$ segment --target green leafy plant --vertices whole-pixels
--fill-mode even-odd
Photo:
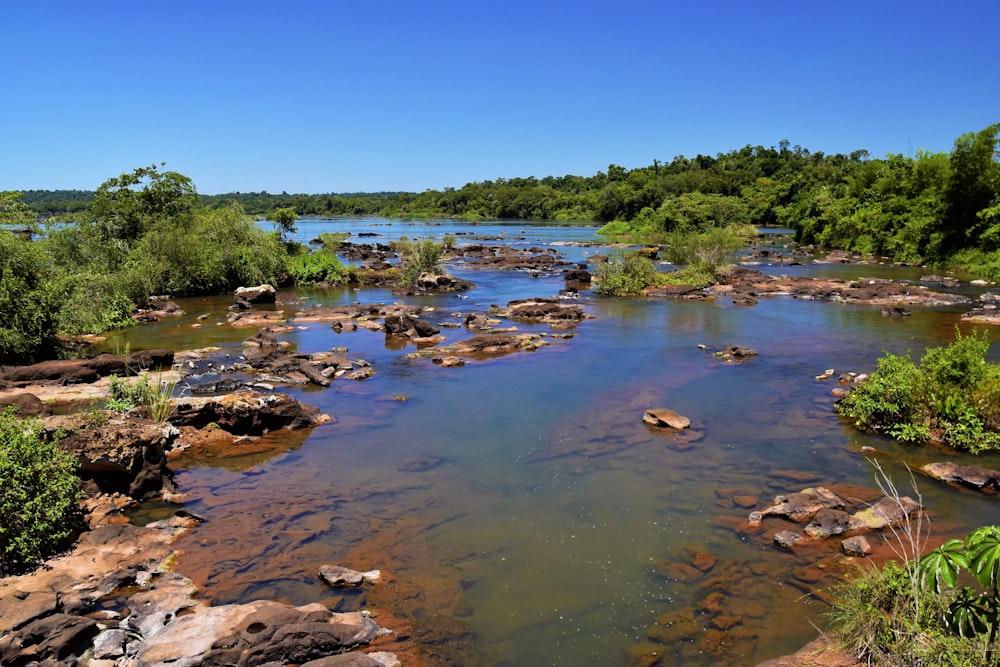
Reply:
[[[357,268],[345,266],[334,253],[322,251],[313,253],[290,256],[287,261],[287,270],[294,282],[299,285],[309,285],[321,283],[340,285],[358,282]]]
[[[36,420],[17,420],[11,408],[0,411],[0,529],[0,574],[5,575],[21,571],[56,553],[78,534],[82,527],[82,515],[78,503],[83,494],[77,476],[78,462],[72,455],[61,451],[50,441],[42,437],[42,425]]]
[[[945,627],[951,632],[965,638],[973,638],[988,634],[984,655],[984,664],[988,667],[996,667],[999,663],[996,646],[1000,621],[1000,592],[997,587],[1000,580],[1000,526],[986,526],[977,529],[968,534],[964,540],[955,539],[950,540],[926,555],[918,562],[921,579],[927,589],[939,594],[947,590],[956,590],[957,594],[944,611],[943,620]],[[960,575],[963,570],[968,571],[979,585],[980,590],[967,586],[958,587]]]
[[[866,431],[889,435],[903,442],[917,443],[938,437],[954,448],[976,453],[1000,449],[1000,367],[984,360],[989,347],[985,332],[964,336],[957,330],[954,342],[927,350],[917,366],[908,355],[898,356],[887,353],[878,362],[876,371],[837,404],[838,413],[854,420],[857,427]]]
[[[443,245],[435,242],[431,239],[411,240],[404,237],[394,244],[400,255],[401,282],[408,285],[415,285],[421,273],[427,272],[438,274],[442,272],[443,268],[441,264],[444,249]]]
[[[158,422],[166,422],[171,412],[171,402],[177,382],[176,376],[159,373],[151,383],[148,375],[143,375],[131,380],[120,378],[113,374],[109,379],[109,394],[105,404],[106,409],[121,413],[125,413],[141,406],[145,407],[149,418]]]
[[[652,261],[635,252],[627,252],[616,249],[610,253],[607,261],[598,265],[595,272],[596,292],[604,295],[627,296],[640,294],[647,287],[655,284],[657,271]]]

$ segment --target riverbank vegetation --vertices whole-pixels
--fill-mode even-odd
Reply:
[[[922,443],[931,440],[941,441],[956,449],[978,453],[1000,449],[1000,365],[985,361],[989,343],[985,332],[964,336],[956,329],[956,338],[950,345],[928,349],[916,365],[908,354],[899,356],[887,353],[878,361],[876,371],[844,397],[837,405],[838,412],[853,421],[860,430],[888,435],[903,442]]]
[[[515,219],[600,222],[606,235],[645,238],[674,231],[743,224],[792,228],[799,242],[890,257],[899,261],[968,268],[992,277],[1000,277],[1000,165],[997,161],[999,123],[958,137],[950,154],[919,151],[909,156],[894,154],[875,159],[864,150],[829,155],[783,141],[777,147],[747,146],[712,156],[678,157],[631,170],[614,164],[590,177],[576,175],[497,179],[419,193],[282,194],[239,192],[199,197],[202,205],[220,209],[237,203],[250,215],[271,218],[278,209],[293,209],[300,216],[443,217],[470,220]],[[90,215],[94,193],[75,191],[27,191],[24,199],[37,217],[66,216],[79,221]]]
[[[831,620],[842,645],[861,661],[875,666],[918,665],[936,665],[944,667],[996,667],[1000,662],[996,644],[1000,619],[1000,597],[997,590],[1000,577],[1000,526],[986,526],[973,531],[963,539],[953,539],[921,557],[918,553],[899,562],[891,561],[883,566],[863,569],[838,588]],[[969,585],[959,576],[966,571]]]
[[[41,422],[17,419],[12,408],[0,410],[0,492],[0,577],[27,569],[58,552],[82,530],[82,513],[77,503],[84,494],[76,474],[79,466],[76,458],[57,449],[52,440],[43,436]]]

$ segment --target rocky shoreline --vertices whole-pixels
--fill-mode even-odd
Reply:
[[[327,387],[339,379],[363,381],[377,371],[369,364],[336,351],[302,355],[288,350],[276,337],[286,327],[309,322],[324,322],[337,332],[363,329],[384,332],[387,340],[417,345],[412,355],[446,367],[537,348],[575,336],[570,330],[590,316],[574,302],[572,283],[591,280],[586,268],[561,261],[553,250],[534,248],[511,253],[476,244],[454,254],[467,268],[565,273],[568,286],[561,298],[521,299],[483,313],[454,314],[454,321],[433,325],[418,307],[395,304],[300,309],[288,319],[267,289],[238,294],[227,325],[259,330],[244,341],[242,358],[222,360],[214,349],[177,353],[160,350],[0,369],[0,405],[15,405],[21,415],[43,418],[47,434],[61,433],[60,447],[78,457],[86,490],[89,527],[72,551],[49,561],[33,573],[0,579],[0,663],[14,667],[32,665],[114,667],[209,665],[302,665],[311,667],[399,665],[399,656],[409,652],[407,664],[420,664],[411,644],[396,637],[367,612],[335,612],[317,603],[297,607],[267,600],[213,607],[198,599],[193,581],[171,570],[173,542],[196,527],[200,519],[180,510],[173,518],[139,527],[128,522],[127,510],[140,500],[159,497],[169,502],[182,502],[169,467],[170,456],[187,449],[250,444],[271,431],[312,429],[334,419],[273,389],[275,385]],[[923,286],[874,279],[854,281],[777,277],[741,267],[710,288],[697,289],[681,286],[647,289],[646,297],[731,298],[736,304],[753,305],[760,296],[778,295],[886,307],[968,304],[967,297],[932,291]],[[883,527],[859,523],[862,510],[848,516],[842,499],[820,486],[777,497],[773,504],[727,526],[745,536],[762,536],[761,520],[770,514],[805,526],[805,537],[795,531],[776,531],[769,539],[782,548],[841,534],[853,536]],[[154,422],[141,407],[125,415],[95,409],[51,416],[51,406],[78,405],[107,397],[110,375],[126,376],[157,369],[175,380],[183,366],[192,396],[173,400],[169,422]],[[762,663],[761,667],[852,666],[858,664],[823,637],[794,655]],[[996,492],[1000,472],[931,463],[924,472],[948,483]],[[690,448],[701,435],[688,420],[665,409],[652,409],[644,417],[651,428],[668,431],[678,449]],[[329,563],[316,574],[330,586],[379,586],[374,576]],[[470,284],[421,275],[420,289],[461,293]],[[713,632],[725,633],[739,624],[716,597]],[[695,568],[695,579],[714,568],[701,561],[662,564],[667,577]],[[735,364],[757,353],[733,345],[715,356]],[[472,337],[446,345],[441,326],[468,330]],[[357,248],[349,250],[376,268],[386,255]],[[688,624],[679,617],[659,623],[674,629],[660,632],[667,641]],[[518,333],[516,322],[548,325],[549,333]],[[193,381],[210,364],[221,379],[203,384]],[[921,509],[907,504],[888,524]],[[981,310],[992,317],[997,304],[983,297]],[[849,557],[866,557],[863,545],[853,552],[843,547]],[[867,513],[886,519],[892,509]],[[166,307],[150,320],[177,312]],[[733,500],[742,509],[757,504]],[[651,659],[636,653],[636,665]]]

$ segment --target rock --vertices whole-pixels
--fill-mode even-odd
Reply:
[[[803,491],[786,495],[777,496],[771,505],[761,511],[761,515],[775,515],[784,517],[796,522],[810,521],[821,509],[842,509],[845,505],[844,501],[835,494],[824,487],[806,488]]]
[[[27,392],[8,392],[6,393],[0,393],[0,410],[9,406],[13,406],[15,414],[21,417],[43,416],[51,414],[51,409],[35,395]]]
[[[430,338],[440,333],[440,328],[434,326],[426,321],[419,318],[413,315],[403,313],[401,314],[386,315],[384,322],[384,330],[387,336],[400,336],[412,339],[423,338]]]
[[[444,357],[433,357],[432,362],[444,368],[457,367],[464,366],[466,362],[458,356],[448,356]]]
[[[588,316],[579,305],[560,303],[558,299],[550,298],[535,298],[510,301],[508,305],[507,316],[516,320],[540,321],[548,324],[554,328],[572,328]]]
[[[46,361],[31,365],[0,368],[0,377],[13,387],[21,387],[34,384],[61,384],[91,383],[113,374],[120,376],[135,375],[144,370],[169,368],[173,361],[173,352],[169,350],[147,350],[134,353],[127,357],[122,355],[104,354],[88,359],[57,360]]]
[[[14,589],[11,594],[0,597],[0,637],[31,622],[55,612],[57,608],[58,602],[56,593],[52,591],[38,591],[22,592]]]
[[[330,585],[336,587],[357,587],[364,583],[376,583],[380,580],[381,576],[380,570],[373,570],[365,572],[359,572],[342,566],[334,565],[325,565],[320,568],[319,573],[320,578]]]
[[[686,417],[682,416],[671,410],[663,408],[661,409],[650,409],[645,411],[642,422],[658,428],[671,428],[677,430],[682,430],[690,427],[691,421]]]
[[[788,530],[784,530],[775,534],[773,538],[774,543],[778,546],[785,549],[791,549],[804,539],[798,532]]]
[[[847,531],[850,525],[850,516],[847,512],[837,509],[824,508],[818,511],[814,516],[808,525],[804,528],[804,532],[811,537],[821,539],[825,539],[832,536],[841,534]]]
[[[865,667],[866,663],[862,662],[854,657],[849,650],[840,648],[831,635],[825,634],[807,645],[794,654],[773,659],[758,664],[757,667]]]
[[[16,633],[0,638],[0,664],[13,666],[31,664],[35,661],[56,660],[66,660],[74,656],[80,657],[91,647],[91,641],[99,632],[98,623],[94,619],[63,613],[58,613],[35,620],[23,627]]]
[[[995,492],[1000,490],[1000,470],[990,469],[978,466],[962,466],[947,462],[936,462],[922,466],[920,470],[935,479],[954,484],[958,484],[979,490]]]
[[[86,412],[72,415],[49,417],[43,423],[49,434],[60,430],[64,435],[57,443],[58,448],[75,456],[80,463],[80,477],[96,486],[99,492],[107,494],[121,493],[136,499],[150,498],[165,490],[173,490],[173,477],[166,464],[166,454],[180,433],[174,426],[135,416],[110,417],[104,422],[94,422]]]
[[[271,284],[264,284],[254,287],[239,287],[235,290],[234,297],[234,307],[241,310],[248,310],[259,304],[273,304],[277,301],[276,290]]]
[[[308,428],[330,421],[330,417],[322,413],[316,408],[308,406],[285,394],[263,394],[244,389],[232,394],[216,397],[194,397],[175,400],[171,424],[204,428],[213,422],[228,432],[237,435],[259,435],[282,428],[291,429]]]
[[[125,646],[128,640],[128,636],[125,630],[119,628],[115,628],[103,632],[95,638],[93,648],[93,657],[96,659],[114,659],[125,655]]]
[[[471,282],[455,278],[449,275],[443,274],[437,274],[429,272],[423,272],[418,276],[416,286],[420,290],[430,292],[462,292],[467,291],[474,286]]]
[[[888,306],[882,309],[882,315],[886,317],[907,317],[911,315],[910,311],[904,308],[896,306]]]
[[[850,532],[861,531],[871,532],[881,530],[887,527],[900,525],[911,515],[922,510],[921,505],[916,501],[906,496],[897,498],[884,497],[870,507],[860,511],[851,516],[849,528]]]
[[[398,667],[402,664],[394,654],[386,652],[375,652],[369,653],[351,652],[322,658],[305,663],[300,667]]]
[[[841,549],[846,555],[856,557],[864,557],[872,552],[872,548],[869,542],[864,536],[859,535],[845,539],[841,544]]]

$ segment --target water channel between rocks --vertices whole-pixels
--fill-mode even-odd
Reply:
[[[341,610],[366,605],[412,621],[417,638],[441,664],[514,665],[626,665],[630,654],[663,653],[665,665],[750,664],[791,651],[814,637],[828,607],[823,592],[845,569],[832,547],[780,552],[763,533],[739,529],[751,509],[764,507],[774,496],[815,484],[874,487],[873,469],[860,448],[870,445],[901,487],[908,484],[903,461],[914,467],[943,454],[858,434],[833,415],[832,381],[814,379],[825,370],[870,372],[882,350],[914,353],[951,340],[961,310],[916,308],[910,318],[888,319],[878,309],[769,296],[750,308],[722,301],[654,301],[597,297],[586,290],[578,301],[590,315],[565,339],[534,351],[449,369],[403,356],[416,348],[387,345],[384,334],[362,330],[337,335],[328,324],[310,324],[280,337],[306,353],[347,346],[349,358],[369,361],[376,375],[362,382],[339,379],[326,390],[290,389],[289,393],[337,418],[307,434],[275,434],[248,449],[208,455],[194,452],[173,462],[180,489],[190,494],[186,507],[207,521],[182,542],[175,569],[195,579],[203,596],[219,604],[271,597],[302,604],[318,600]],[[470,232],[525,246],[594,239],[593,229],[486,225],[476,227],[362,220],[300,222],[305,241],[323,231],[368,231],[385,235],[370,241]],[[235,356],[248,332],[214,324],[224,320],[225,299],[181,301],[187,316],[128,331],[109,344],[182,349],[218,344]],[[517,298],[555,296],[564,283],[558,275],[533,278],[524,273],[476,272],[453,266],[451,272],[478,285],[464,298],[451,295],[401,299],[433,308],[423,316],[437,324]],[[995,520],[995,501],[919,478],[920,491],[934,519],[935,541]],[[339,593],[320,584],[315,572],[326,562],[386,571],[389,582],[366,592]],[[690,418],[702,438],[689,444],[652,431],[640,421],[646,408],[668,407]],[[915,277],[919,270],[868,265],[767,268],[800,275]],[[331,289],[300,292],[305,305],[400,301],[386,290]],[[760,354],[741,364],[722,364],[711,350],[731,344],[753,347]],[[704,626],[697,635],[673,641],[668,628],[688,608]],[[727,622],[709,628],[706,596],[722,592]],[[706,572],[680,565],[702,550],[719,560]],[[574,262],[602,249],[557,245]],[[463,329],[443,329],[450,343],[472,335]],[[547,325],[517,325],[521,331],[549,332]],[[200,313],[210,315],[200,328],[192,327]],[[975,462],[998,468],[996,457]]]

